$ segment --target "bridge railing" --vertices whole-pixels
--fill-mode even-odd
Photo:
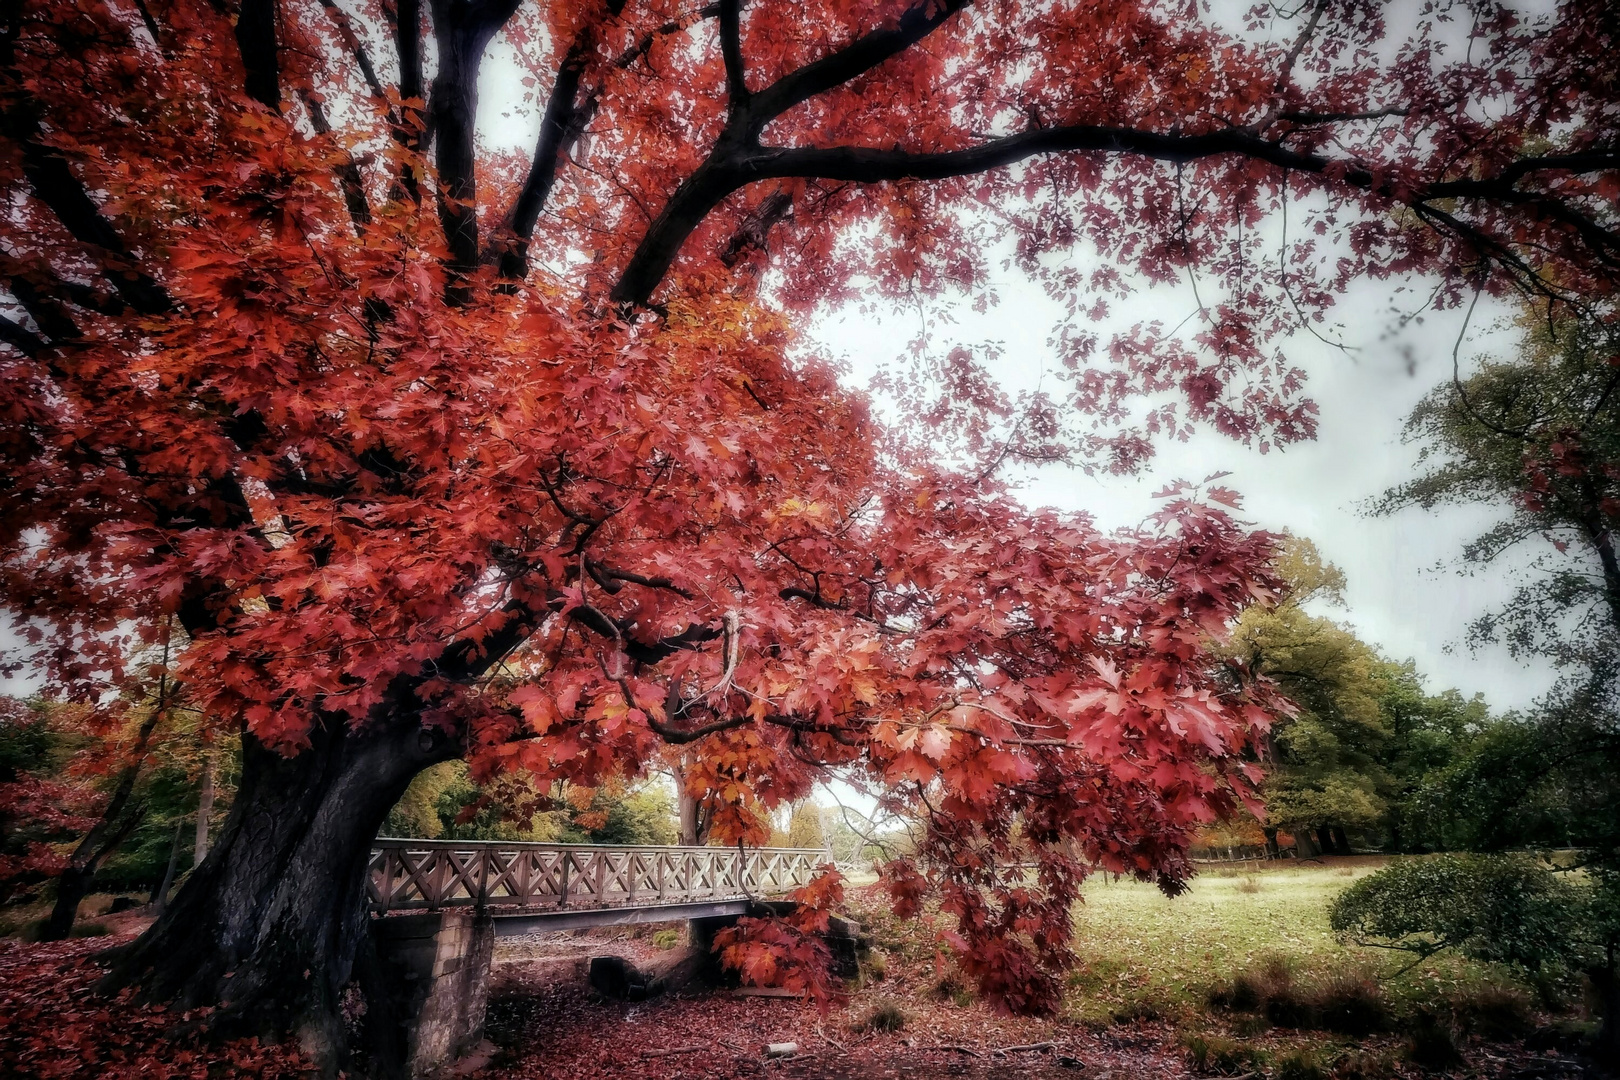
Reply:
[[[808,883],[829,855],[822,850],[769,848],[745,850],[702,847],[609,846],[488,841],[444,841],[380,838],[371,847],[367,894],[372,911],[470,906],[531,911],[654,906],[782,894]]]

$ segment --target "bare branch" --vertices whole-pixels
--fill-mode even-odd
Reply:
[[[1620,238],[1552,197],[1516,190],[1515,181],[1536,171],[1604,172],[1620,167],[1620,156],[1609,150],[1522,160],[1494,177],[1438,182],[1412,191],[1380,178],[1363,165],[1296,150],[1236,127],[1198,134],[1163,133],[1130,128],[1078,125],[1030,130],[952,151],[922,152],[849,146],[788,148],[743,146],[723,140],[712,154],[674,193],[632,257],[612,295],[616,301],[643,305],[671,265],[680,246],[701,221],[733,191],[758,180],[796,178],[872,183],[901,180],[933,180],[976,174],[1048,153],[1095,152],[1133,155],[1177,164],[1232,154],[1262,161],[1287,171],[1329,176],[1342,185],[1409,205],[1433,225],[1448,231],[1522,277],[1536,276],[1507,246],[1432,205],[1431,199],[1472,198],[1533,205],[1573,226],[1601,257],[1620,248]]]
[[[333,0],[320,0],[321,5],[327,12],[337,29],[341,40],[354,58],[373,97],[385,107],[387,117],[391,124],[397,124],[397,119],[391,107],[387,105],[387,95],[364,44],[358,37],[346,12]]]

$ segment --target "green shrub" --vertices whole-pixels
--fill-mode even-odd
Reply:
[[[674,948],[680,942],[680,932],[672,929],[665,929],[656,932],[652,935],[651,942],[655,947],[662,949]]]
[[[1452,947],[1473,958],[1516,965],[1533,971],[1566,952],[1574,929],[1570,915],[1580,907],[1575,889],[1532,860],[1516,856],[1443,855],[1397,862],[1349,886],[1333,903],[1329,919],[1335,932],[1358,943],[1400,948],[1423,958]]]

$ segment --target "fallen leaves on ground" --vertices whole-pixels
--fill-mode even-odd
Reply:
[[[204,1042],[195,1034],[174,1034],[181,1025],[204,1018],[205,1011],[176,1013],[161,1006],[135,1004],[128,991],[110,999],[96,996],[92,988],[103,973],[93,957],[118,940],[104,937],[48,943],[28,943],[0,940],[0,1076],[21,1078],[94,1077],[104,1080],[131,1078],[251,1078],[271,1080],[307,1075],[310,1066],[291,1049],[247,1039],[221,1043]]]

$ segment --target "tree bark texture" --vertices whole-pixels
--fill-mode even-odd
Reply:
[[[365,885],[370,844],[387,813],[419,770],[460,753],[456,742],[404,722],[357,734],[331,720],[315,729],[312,746],[290,759],[266,748],[250,735],[244,735],[242,783],[217,843],[159,919],[116,963],[103,989],[139,984],[147,998],[172,1002],[178,1008],[218,1005],[208,1024],[223,1036],[294,1032],[329,1072],[340,1066],[348,1045],[338,1006],[366,932]]]

